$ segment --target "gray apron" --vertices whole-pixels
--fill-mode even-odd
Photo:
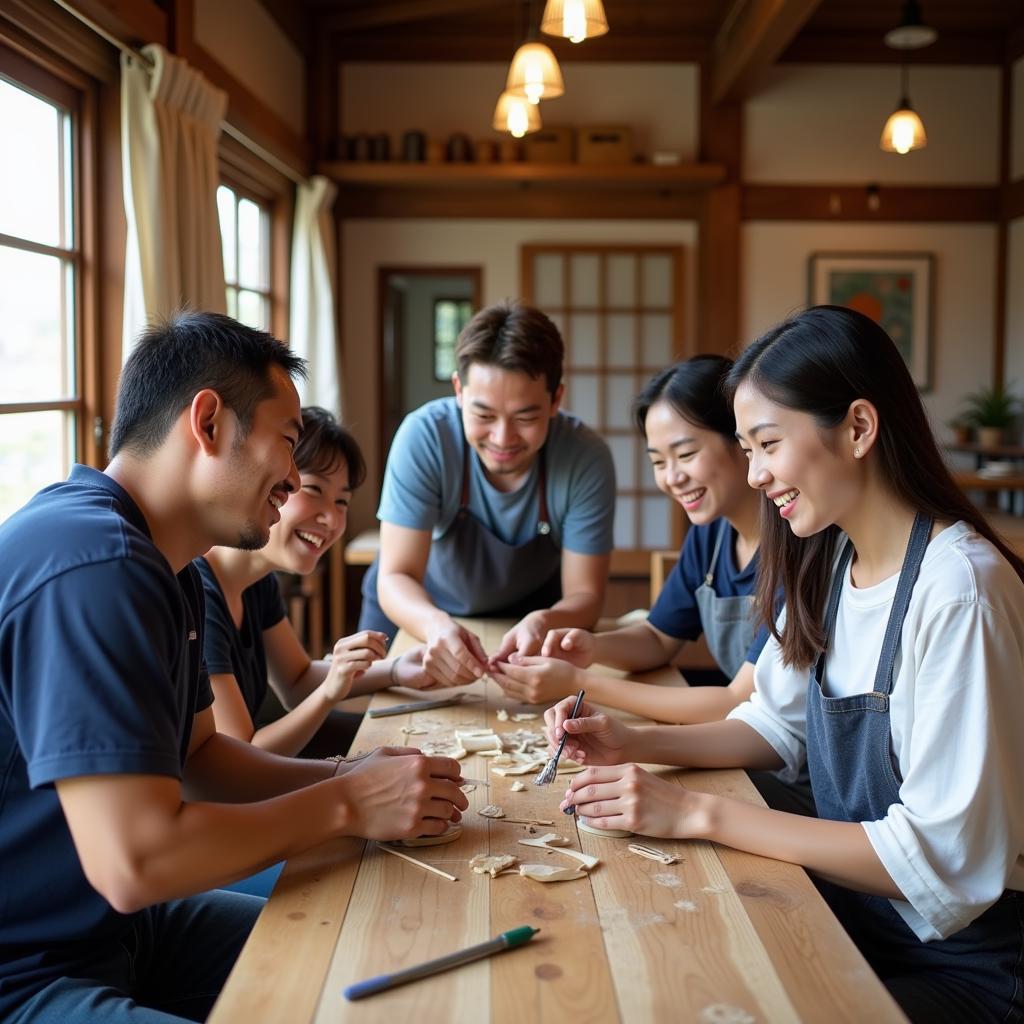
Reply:
[[[452,524],[443,536],[432,541],[423,586],[437,607],[453,615],[519,618],[531,611],[549,607],[561,598],[561,551],[551,538],[546,493],[546,461],[543,448],[539,455],[537,533],[523,544],[509,545],[489,530],[472,515],[469,508],[471,449],[464,443],[460,507]],[[378,629],[393,638],[398,629],[382,611],[377,599],[378,558],[363,578],[363,600],[359,629]]]
[[[755,624],[753,610],[754,595],[719,597],[713,587],[714,576],[724,537],[730,532],[730,525],[724,517],[721,521],[713,551],[703,584],[697,588],[695,595],[703,630],[709,650],[724,674],[732,680],[742,666],[755,634]]]
[[[975,1024],[982,1021],[1022,1021],[1024,1013],[1024,893],[1008,891],[973,922],[947,939],[921,943],[887,899],[817,880],[819,889],[864,956],[912,1021]],[[917,513],[884,636],[872,690],[846,697],[825,697],[822,687],[827,649],[820,656],[809,681],[807,701],[807,757],[819,818],[852,822],[882,820],[891,805],[900,803],[901,772],[891,750],[890,699],[894,684],[894,667],[905,617],[933,527],[931,518]],[[833,581],[824,624],[829,641],[834,629],[852,545],[848,541]]]

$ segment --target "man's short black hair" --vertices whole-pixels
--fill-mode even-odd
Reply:
[[[199,391],[209,388],[217,392],[227,406],[235,412],[243,438],[250,428],[255,407],[272,394],[271,368],[277,364],[293,378],[306,375],[306,362],[268,333],[248,327],[225,315],[201,312],[180,312],[165,320],[152,324],[143,331],[122,370],[108,449],[112,458],[124,449],[142,458],[154,453],[166,439],[176,419]]]

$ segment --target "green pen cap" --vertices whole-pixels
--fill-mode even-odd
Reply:
[[[501,938],[506,942],[509,948],[515,947],[529,941],[540,929],[536,929],[530,926],[521,926],[505,932],[501,934]]]

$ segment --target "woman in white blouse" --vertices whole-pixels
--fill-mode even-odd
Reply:
[[[835,912],[909,1018],[915,1021],[1024,1020],[1024,565],[955,486],[941,457],[914,384],[894,343],[871,319],[837,306],[804,311],[770,331],[742,353],[729,377],[739,437],[750,461],[749,483],[765,493],[757,605],[774,634],[757,662],[754,695],[723,722],[686,726],[630,727],[584,707],[580,718],[567,722],[571,699],[547,711],[548,735],[556,740],[567,731],[566,753],[592,766],[574,777],[565,801],[596,827],[629,829],[646,835],[701,838],[802,865],[812,872]],[[808,764],[819,817],[806,818],[690,791],[638,769],[633,760],[688,766],[775,769],[787,780]],[[771,623],[774,594],[784,589],[786,611]]]

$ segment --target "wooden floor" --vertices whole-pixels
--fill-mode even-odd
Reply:
[[[895,1021],[904,1019],[800,868],[696,841],[645,840],[682,858],[670,867],[629,854],[626,841],[587,835],[557,809],[564,785],[511,790],[512,779],[489,773],[487,759],[472,755],[462,762],[464,776],[490,780],[471,794],[463,837],[452,845],[407,851],[459,878],[452,883],[354,839],[329,843],[289,862],[210,1019],[215,1024],[366,1022],[523,1022],[714,1021]],[[531,826],[488,820],[476,812],[488,802],[502,806],[509,817],[553,820],[555,827],[537,826],[534,835],[554,830],[602,861],[586,879],[545,885],[513,874],[492,878],[471,874],[466,861],[476,853],[511,853],[531,862],[571,863],[566,857],[517,845]],[[490,726],[501,732],[540,724],[497,721],[497,709],[527,710],[507,701],[493,682],[467,688],[483,699],[460,707],[364,721],[355,745],[418,743],[459,726]],[[542,929],[534,941],[519,949],[355,1003],[344,1001],[343,987],[477,943],[525,923]],[[683,786],[752,801],[760,800],[743,772],[662,772]],[[487,625],[481,629],[486,648],[496,648],[501,627]],[[373,698],[377,706],[410,699],[386,692]],[[676,684],[678,673],[651,674],[663,684]],[[402,734],[402,726],[425,728],[427,736]]]

